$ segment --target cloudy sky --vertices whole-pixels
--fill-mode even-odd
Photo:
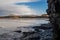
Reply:
[[[46,13],[47,6],[47,2],[46,4],[47,0],[0,0],[0,16],[11,15],[9,14],[22,15],[40,15]]]

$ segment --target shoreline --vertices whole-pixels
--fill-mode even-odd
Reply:
[[[13,38],[15,39],[15,38],[18,40],[19,39],[20,40],[22,39],[24,40],[24,39],[30,39],[33,40],[33,39],[30,38],[33,38],[37,40],[41,40],[41,39],[51,39],[52,40],[52,37],[53,35],[52,35],[53,33],[52,32],[53,30],[52,30],[52,27],[50,23],[47,23],[47,24],[42,24],[41,26],[33,26],[32,28],[35,29],[33,31],[23,31],[24,29],[22,29],[22,31],[20,30],[11,31],[6,33],[3,33],[0,35],[0,39],[3,39],[4,38],[4,39],[7,38],[8,39],[10,38],[11,40],[13,40]],[[29,30],[28,28],[27,30]],[[3,35],[2,37],[1,35]],[[4,37],[6,37],[4,38]],[[50,25],[50,26],[49,25]],[[48,36],[47,35],[48,35]]]

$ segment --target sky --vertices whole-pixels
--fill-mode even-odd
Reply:
[[[16,15],[37,15],[46,14],[46,9],[48,8],[47,5],[47,0],[0,0],[0,16],[4,16],[13,14]]]

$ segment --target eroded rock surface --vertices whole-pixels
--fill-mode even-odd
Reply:
[[[53,31],[54,35],[54,39],[52,40],[58,40],[59,39],[60,40],[60,36],[59,38],[60,34],[59,36],[60,32],[59,34],[60,30],[60,0],[50,0],[46,1],[48,2],[48,8],[47,12],[49,16],[50,21],[54,27],[53,26],[54,31],[53,29],[54,33]]]

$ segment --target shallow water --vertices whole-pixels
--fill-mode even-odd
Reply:
[[[0,19],[0,27],[5,28],[9,30],[13,30],[17,28],[18,27],[23,27],[36,26],[41,26],[39,25],[44,24],[50,22],[45,20],[49,20],[47,19],[40,18],[42,19],[34,18],[21,18],[19,19]]]
[[[38,18],[32,19],[30,18],[30,19],[24,18],[23,19],[21,18],[21,19],[0,19],[0,27],[2,27],[2,28],[0,28],[0,35],[2,34],[3,36],[2,38],[0,38],[2,40],[3,37],[3,39],[6,40],[4,39],[4,35],[8,40],[10,39],[13,40],[14,37],[17,37],[17,39],[19,39],[20,40],[20,37],[25,36],[23,35],[23,32],[32,32],[32,31],[35,31],[35,29],[34,28],[32,28],[32,26],[35,27],[35,26],[40,26],[41,24],[46,24],[46,23],[49,23],[49,21],[47,21],[48,19],[38,19]],[[47,40],[51,40],[52,39],[52,35],[53,33],[52,33],[52,29],[46,29],[45,31],[44,29],[39,29],[39,32],[38,31],[36,35],[38,35],[38,32],[40,37],[40,40],[44,40],[47,39]],[[20,30],[21,31],[21,33],[14,32],[15,30]],[[4,33],[6,33],[4,34]],[[5,34],[7,34],[5,35]],[[30,36],[28,35],[28,36]],[[26,28],[25,28],[26,27]],[[32,34],[33,35],[33,34]],[[0,36],[1,37],[1,36]]]

